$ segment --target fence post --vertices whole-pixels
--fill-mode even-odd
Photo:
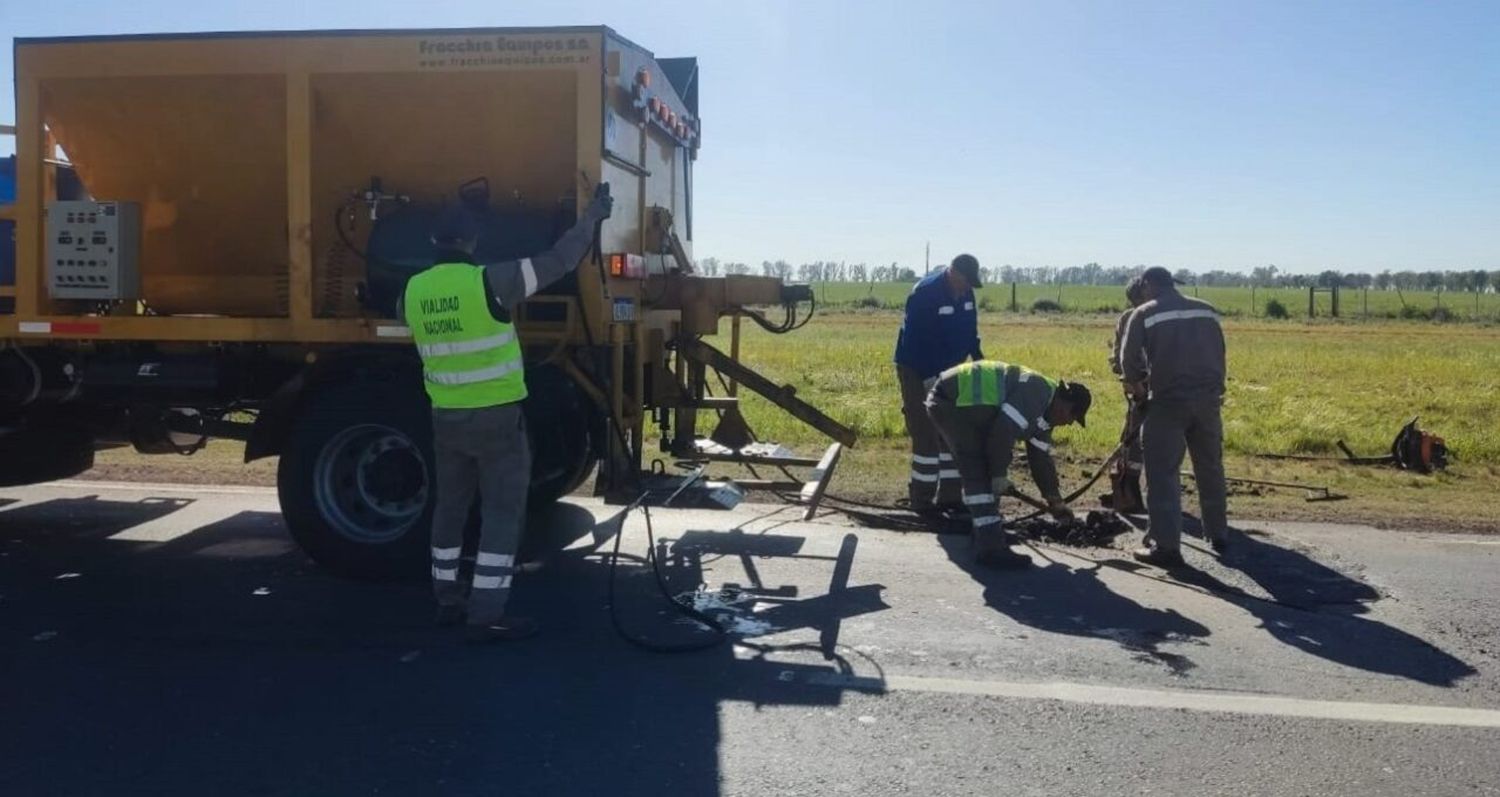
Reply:
[[[1256,286],[1252,283],[1252,301],[1251,303],[1252,317],[1258,317],[1258,307],[1256,299]]]
[[[1315,314],[1315,287],[1309,287],[1308,300],[1308,310],[1307,317],[1310,319],[1314,318]]]
[[[1369,288],[1365,287],[1362,292],[1362,314],[1365,319],[1369,318],[1368,309],[1368,296]]]
[[[1010,286],[1011,289],[1010,294],[1010,312],[1018,312],[1017,291],[1017,282],[1013,281]]]
[[[1331,288],[1332,298],[1331,304],[1332,314],[1334,318],[1340,317],[1340,287],[1336,285]]]

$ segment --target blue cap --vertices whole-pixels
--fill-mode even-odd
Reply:
[[[432,234],[433,240],[439,243],[472,241],[478,238],[478,224],[472,213],[462,206],[451,206],[443,209],[435,222]]]

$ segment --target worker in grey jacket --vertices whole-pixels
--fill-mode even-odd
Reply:
[[[1119,442],[1126,447],[1118,459],[1111,475],[1110,507],[1123,514],[1137,514],[1145,509],[1140,481],[1143,465],[1143,451],[1138,427],[1141,423],[1145,402],[1135,400],[1126,389],[1126,413]],[[1118,377],[1123,377],[1121,354],[1124,336],[1134,309],[1145,301],[1143,281],[1138,277],[1128,283],[1125,292],[1129,307],[1119,316],[1109,356],[1111,371]]]
[[[1021,366],[994,361],[970,361],[942,372],[927,397],[925,410],[955,456],[961,478],[964,503],[970,514],[976,562],[988,567],[1025,567],[1031,559],[1011,548],[1012,540],[1005,534],[998,500],[1009,487],[1008,472],[1016,442],[1025,440],[1031,474],[1050,512],[1060,519],[1073,517],[1062,497],[1052,455],[1051,429],[1074,422],[1084,425],[1092,396],[1082,384],[1055,381]]]
[[[1165,268],[1153,267],[1142,274],[1147,301],[1132,313],[1122,344],[1120,363],[1127,388],[1137,401],[1148,400],[1143,429],[1143,442],[1149,524],[1144,547],[1134,552],[1137,560],[1161,566],[1181,566],[1180,540],[1182,528],[1180,470],[1185,452],[1191,455],[1205,534],[1215,551],[1223,556],[1227,543],[1227,499],[1222,457],[1221,403],[1225,388],[1225,344],[1218,313],[1211,304],[1179,293],[1172,275]]]

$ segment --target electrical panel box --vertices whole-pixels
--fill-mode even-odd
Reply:
[[[140,298],[139,256],[141,233],[140,209],[138,203],[124,202],[69,200],[49,203],[47,217],[47,277],[50,296],[55,299],[126,300]]]

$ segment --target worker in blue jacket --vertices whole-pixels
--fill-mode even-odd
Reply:
[[[983,359],[977,325],[977,311],[974,290],[981,287],[978,259],[969,254],[961,254],[947,267],[926,276],[915,285],[906,302],[905,315],[894,356],[906,429],[911,441],[911,465],[909,483],[909,497],[912,510],[926,516],[961,507],[961,482],[957,467],[926,411],[924,401],[940,373],[971,358],[976,361]]]

